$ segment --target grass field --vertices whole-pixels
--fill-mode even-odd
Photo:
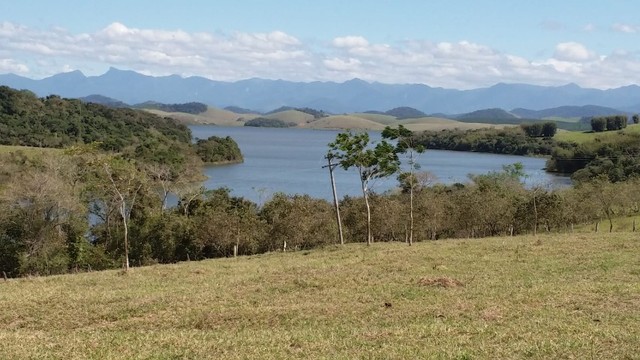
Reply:
[[[584,234],[426,242],[411,247],[398,243],[355,244],[318,250],[136,268],[127,274],[117,271],[0,281],[0,359],[137,359],[302,358],[352,359],[359,358],[404,359],[432,358],[439,359],[634,359],[639,357],[640,333],[640,240],[632,233]]]
[[[62,151],[61,149],[49,148],[30,147],[26,146],[18,146],[4,145],[0,145],[0,154],[6,154],[14,152],[21,151],[28,155],[45,152],[49,152]]]
[[[583,142],[590,141],[596,138],[604,138],[611,137],[619,135],[620,131],[612,131],[595,133],[593,132],[562,131],[558,131],[554,138],[559,141],[565,141],[581,143]],[[640,133],[640,125],[635,124],[633,125],[628,125],[621,133]]]

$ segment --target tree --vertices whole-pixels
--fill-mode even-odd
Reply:
[[[368,133],[363,133],[355,134],[347,132],[338,134],[335,141],[328,144],[330,149],[328,155],[334,159],[346,170],[353,167],[357,168],[361,183],[361,187],[365,203],[367,215],[367,245],[370,245],[372,241],[371,226],[371,210],[369,200],[369,183],[372,179],[383,178],[395,173],[399,170],[400,163],[395,147],[389,143],[383,140],[374,146],[374,148],[370,148],[370,139]]]
[[[132,162],[116,157],[105,157],[98,166],[101,167],[100,172],[107,177],[98,186],[103,190],[103,194],[107,196],[107,200],[115,204],[117,208],[123,224],[124,256],[124,267],[125,271],[129,271],[129,222],[133,208],[144,184],[144,176],[136,167]]]
[[[640,115],[638,114],[634,114],[632,117],[633,123],[635,124],[639,124],[640,122]]]
[[[591,118],[591,126],[593,131],[596,132],[602,132],[607,130],[607,121],[605,118],[601,117]]]
[[[521,124],[520,126],[528,137],[538,137],[542,136],[543,132],[543,124],[536,122],[537,123],[529,124]]]
[[[419,169],[420,165],[415,160],[415,153],[422,154],[425,150],[424,146],[417,144],[411,130],[406,129],[403,125],[399,125],[398,128],[394,129],[388,126],[383,130],[382,135],[383,138],[393,140],[397,140],[396,153],[408,153],[409,159],[408,163],[409,167],[409,173],[408,177],[410,201],[410,217],[409,236],[408,241],[411,246],[413,243],[414,217],[413,207],[414,199],[414,190],[416,183],[416,178],[414,175],[414,171]]]
[[[542,128],[541,135],[546,138],[551,138],[556,134],[557,130],[557,124],[554,122],[549,121],[544,123],[543,122]]]

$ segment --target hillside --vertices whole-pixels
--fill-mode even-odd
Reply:
[[[380,130],[384,129],[385,125],[366,119],[354,116],[344,115],[335,115],[316,120],[306,126],[310,128],[321,129],[357,129]]]
[[[226,126],[243,126],[246,121],[261,116],[257,114],[240,114],[227,110],[212,107],[208,107],[205,112],[198,114],[167,112],[159,110],[148,109],[147,111],[163,117],[169,117],[188,124],[206,124]]]
[[[425,242],[409,247],[401,243],[356,244],[311,251],[282,253],[137,268],[126,274],[116,270],[72,275],[0,281],[1,359],[103,358],[116,359],[149,358],[352,358],[550,359],[557,358],[635,359],[640,338],[640,268],[637,261],[640,245],[633,233],[585,234]]]
[[[126,151],[140,155],[152,147],[173,147],[179,148],[188,147],[191,135],[188,128],[170,119],[163,118],[141,111],[123,108],[112,108],[93,103],[86,103],[76,99],[64,99],[54,95],[43,98],[39,98],[29,91],[20,91],[4,86],[0,86],[0,144],[37,147],[60,148],[81,144],[96,143],[104,150],[121,152]]]
[[[172,113],[163,111],[149,109],[145,110],[160,116],[173,118],[188,124],[208,124],[224,126],[244,126],[247,121],[261,117],[281,121],[286,124],[293,123],[297,127],[320,129],[358,129],[381,130],[386,126],[393,126],[401,123],[413,131],[453,129],[474,129],[488,127],[501,127],[505,125],[474,122],[463,122],[444,118],[426,117],[399,119],[393,116],[385,114],[359,113],[318,117],[311,113],[321,113],[308,108],[305,113],[299,109],[282,108],[281,111],[273,112],[267,115],[235,113],[229,110],[208,107],[207,111],[201,114]]]
[[[459,120],[465,119],[466,120],[475,120],[488,119],[493,120],[516,119],[520,117],[515,115],[514,114],[498,108],[488,109],[478,110],[468,113],[454,117]]]
[[[275,119],[280,120],[286,123],[294,123],[299,126],[303,126],[306,124],[315,120],[315,118],[313,115],[297,110],[289,109],[291,110],[286,110],[269,114],[263,117],[270,119]]]

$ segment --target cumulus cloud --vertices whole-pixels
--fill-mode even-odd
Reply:
[[[363,37],[359,36],[347,36],[343,37],[338,37],[334,39],[332,43],[334,47],[343,48],[358,48],[365,47],[369,46],[369,42]]]
[[[184,76],[196,75],[218,80],[231,81],[255,77],[301,81],[344,81],[356,77],[370,81],[393,83],[418,83],[451,88],[473,88],[492,85],[499,82],[557,85],[574,82],[584,86],[607,88],[640,82],[640,60],[637,53],[618,51],[608,55],[598,54],[578,42],[563,42],[552,46],[552,56],[545,59],[529,59],[517,54],[504,53],[484,44],[468,41],[430,41],[422,39],[405,40],[397,43],[377,43],[358,35],[340,36],[322,43],[307,44],[293,35],[280,31],[257,33],[236,32],[232,33],[187,32],[182,30],[150,29],[135,28],[117,22],[91,33],[73,33],[61,28],[41,30],[6,22],[0,24],[0,73],[12,72],[41,78],[68,69],[79,69],[90,75],[98,75],[111,66],[138,71],[151,75],[177,74]]]
[[[26,74],[30,71],[27,65],[20,63],[12,59],[0,59],[0,73],[9,73]]]
[[[564,42],[556,45],[555,51],[554,58],[561,61],[578,62],[588,61],[594,57],[594,53],[589,50],[583,45],[579,43],[575,42]]]

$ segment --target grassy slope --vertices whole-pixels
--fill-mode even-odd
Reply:
[[[580,143],[592,140],[596,138],[603,138],[608,137],[615,136],[619,135],[619,131],[612,131],[596,133],[590,132],[578,132],[562,131],[558,131],[554,138],[559,141],[570,141]],[[621,132],[626,133],[640,133],[640,125],[629,125]]]
[[[355,116],[345,115],[334,115],[314,121],[307,126],[311,128],[322,129],[359,129],[382,130],[386,126],[377,122]]]
[[[290,122],[295,123],[299,126],[303,126],[310,122],[314,120],[314,116],[297,110],[288,110],[264,116],[266,118],[273,119],[277,119],[285,122],[290,123]]]
[[[23,146],[0,145],[0,154],[6,154],[14,152],[21,151],[27,155],[38,154],[44,152],[56,152],[62,151],[61,149],[49,148],[43,148]]]
[[[636,358],[640,335],[640,242],[635,234],[599,234],[565,235],[428,242],[409,247],[403,244],[350,245],[311,251],[196,262],[133,269],[128,275],[115,271],[0,282],[0,358],[41,359],[74,358],[78,359],[191,358],[492,358],[527,358],[542,359],[565,358]],[[435,279],[459,279],[465,286],[447,288],[425,285]]]
[[[353,113],[348,115],[352,116],[357,117],[369,120],[385,125],[389,125],[394,124],[397,122],[397,118],[393,116],[380,114],[362,113]]]
[[[346,115],[337,115],[315,120],[312,115],[295,110],[289,110],[265,116],[267,118],[278,119],[283,121],[296,123],[298,127],[325,129],[359,129],[382,130],[384,126],[402,124],[415,131],[451,129],[474,129],[486,127],[501,127],[505,125],[474,123],[466,123],[448,119],[429,117],[413,119],[398,120],[392,116],[375,114],[357,113]],[[226,110],[209,107],[208,111],[202,114],[169,113],[157,110],[146,110],[158,115],[172,117],[187,123],[198,124],[212,124],[224,126],[243,126],[246,121],[261,116],[254,114],[238,114]]]
[[[244,126],[245,121],[258,117],[260,115],[254,114],[238,114],[227,110],[211,107],[209,107],[207,111],[198,115],[177,112],[171,113],[158,110],[148,109],[144,109],[147,111],[163,117],[170,117],[191,124],[212,124],[224,126]],[[237,119],[243,119],[240,121]]]

